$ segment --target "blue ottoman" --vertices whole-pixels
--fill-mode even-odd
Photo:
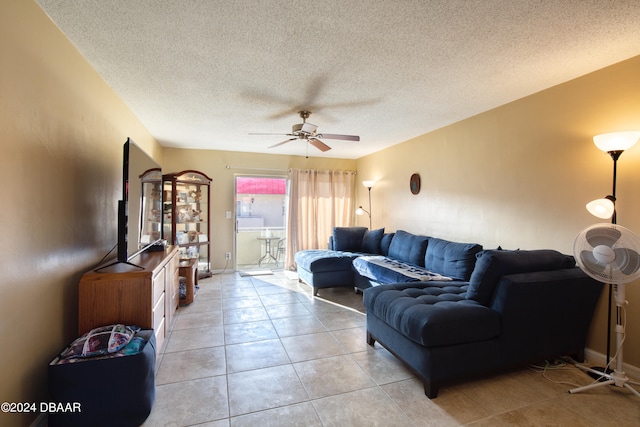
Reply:
[[[49,427],[99,426],[140,426],[150,414],[155,397],[155,376],[156,346],[154,330],[140,330],[134,334],[135,341],[141,350],[133,354],[81,359],[76,359],[74,363],[60,363],[60,356],[53,360],[48,367],[50,401],[51,408],[48,421]]]

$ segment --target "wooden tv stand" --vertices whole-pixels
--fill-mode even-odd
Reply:
[[[142,253],[129,261],[143,269],[123,263],[85,273],[80,280],[79,288],[78,331],[81,335],[96,327],[119,323],[138,326],[144,329],[154,329],[156,337],[157,353],[161,351],[166,337],[173,326],[174,316],[179,303],[178,246],[170,246],[164,251]]]

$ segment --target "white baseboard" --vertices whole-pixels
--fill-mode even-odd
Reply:
[[[589,365],[596,366],[604,367],[606,363],[606,356],[603,354],[587,348],[585,351],[585,358]],[[623,362],[623,368],[627,376],[631,379],[635,381],[640,381],[640,368]],[[613,361],[609,367],[613,369],[615,366],[615,361]]]

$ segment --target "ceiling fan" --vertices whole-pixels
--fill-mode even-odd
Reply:
[[[269,148],[273,148],[297,139],[306,141],[324,153],[332,148],[323,142],[322,139],[328,139],[352,141],[359,141],[361,137],[354,135],[328,134],[324,133],[318,133],[316,125],[306,122],[306,119],[310,116],[311,112],[306,110],[301,110],[298,113],[303,120],[303,122],[298,124],[294,124],[291,133],[284,134],[266,133],[250,133],[250,135],[286,135],[292,137],[268,147]]]

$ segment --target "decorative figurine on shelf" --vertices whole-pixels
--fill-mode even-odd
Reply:
[[[187,254],[189,258],[198,258],[199,256],[199,254],[198,247],[196,247],[192,246],[187,249]]]
[[[191,216],[188,210],[182,209],[178,212],[178,222],[181,223],[191,221]]]
[[[191,220],[197,222],[201,221],[200,220],[200,217],[201,211],[200,211],[193,209],[191,213]]]

